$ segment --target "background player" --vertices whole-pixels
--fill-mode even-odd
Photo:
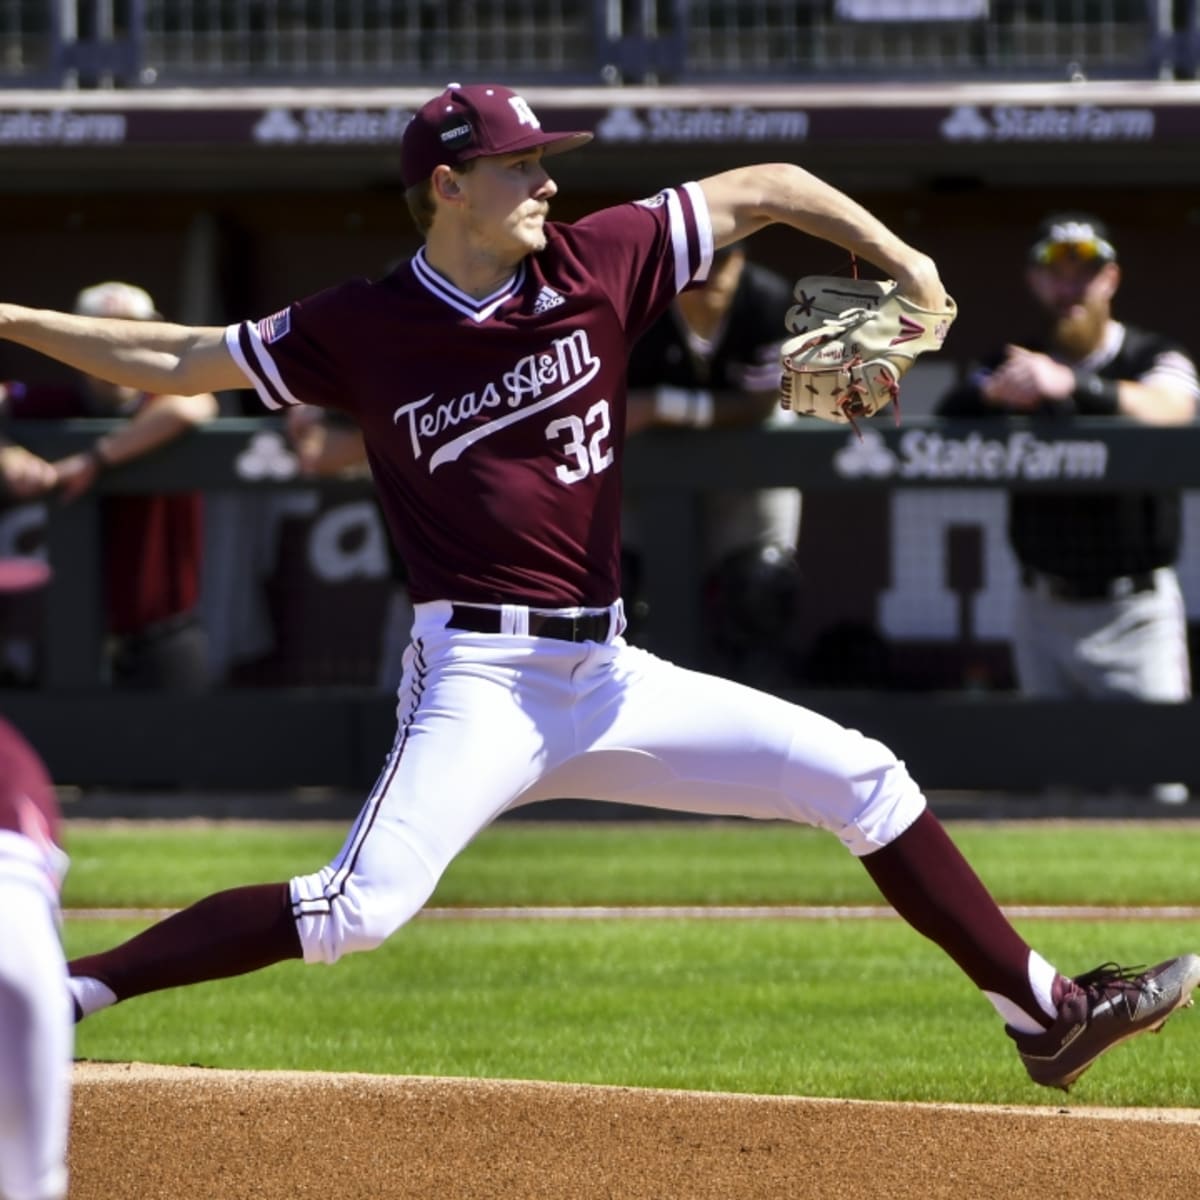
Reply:
[[[1014,618],[1013,648],[1018,684],[1026,695],[1044,698],[1091,697],[1182,703],[1191,696],[1187,620],[1175,564],[1181,547],[1181,499],[1177,490],[1091,492],[1019,490],[1009,495],[1009,537],[1023,577]],[[1118,416],[1150,426],[1186,424],[1194,420],[1200,389],[1194,363],[1184,348],[1166,336],[1123,324],[1113,317],[1113,300],[1122,279],[1116,250],[1107,226],[1090,213],[1051,214],[1041,223],[1031,243],[1026,279],[1044,328],[1029,340],[1000,349],[940,404],[944,416],[1047,412],[1064,421],[1079,416]],[[1179,782],[1157,786],[1156,799],[1170,803],[1187,801],[1189,791]]]
[[[556,190],[544,158],[586,143],[589,133],[546,133],[524,98],[498,85],[452,86],[421,108],[404,131],[402,169],[410,211],[427,240],[414,257],[376,283],[358,279],[228,330],[125,322],[0,305],[0,335],[79,368],[140,389],[188,393],[251,386],[275,412],[306,402],[348,411],[362,429],[379,497],[408,574],[416,614],[399,692],[397,736],[378,782],[336,859],[314,874],[217,893],[109,951],[70,963],[73,993],[82,1014],[151,990],[243,973],[289,957],[324,963],[379,945],[424,906],[447,864],[488,822],[514,806],[568,795],[685,811],[805,822],[832,831],[861,862],[897,912],[946,951],[996,1006],[1034,1080],[1065,1087],[1116,1042],[1162,1023],[1200,983],[1200,957],[1184,954],[1135,977],[1112,967],[1070,981],[1020,939],[936,819],[902,763],[880,743],[776,697],[658,660],[622,639],[619,535],[628,347],[682,289],[707,277],[714,251],[775,221],[837,244],[890,275],[917,306],[940,310],[946,297],[935,265],[848,197],[790,163],[744,167],[563,225],[546,220]]]
[[[708,280],[681,293],[631,349],[628,372],[627,433],[658,427],[699,429],[768,426],[795,420],[779,406],[780,352],[786,333],[777,316],[792,304],[792,284],[760,264],[748,262],[743,246],[735,245],[715,250]],[[801,507],[799,489],[779,487],[741,490],[715,489],[704,497],[701,529],[710,670],[767,689],[794,682],[789,670],[794,641],[800,574],[796,556]],[[638,638],[638,580],[644,572],[637,534],[637,508],[627,501],[624,535],[626,579],[623,593],[635,642]]]
[[[46,769],[29,743],[0,717],[0,910],[4,913],[0,950],[0,1200],[57,1200],[66,1195],[66,1158],[73,1031],[72,1010],[58,928],[58,895],[67,860],[61,850],[57,802]],[[7,586],[5,565],[0,561],[0,592]]]

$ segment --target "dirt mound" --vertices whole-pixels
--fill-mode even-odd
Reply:
[[[280,1072],[260,1073],[123,1064],[76,1064],[71,1152],[71,1200],[296,1200],[308,1197],[344,1200],[754,1200],[758,1198],[1007,1200],[1128,1187],[1159,1200],[1200,1195],[1200,1111],[975,1107],[808,1099],[504,1081]]]

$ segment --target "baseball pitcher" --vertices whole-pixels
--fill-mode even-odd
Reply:
[[[914,928],[939,944],[994,1005],[1035,1082],[1065,1088],[1115,1043],[1164,1023],[1200,983],[1200,957],[1188,953],[1138,973],[1110,966],[1070,979],[1022,941],[937,821],[902,762],[880,742],[774,696],[675,666],[626,643],[620,595],[619,523],[628,348],[680,291],[706,279],[714,251],[775,222],[836,244],[889,277],[806,329],[806,317],[788,323],[805,344],[787,353],[785,400],[806,412],[810,385],[823,398],[814,413],[863,420],[897,392],[909,342],[939,344],[953,312],[935,265],[849,197],[788,162],[742,167],[562,224],[550,220],[552,156],[585,144],[588,132],[547,132],[524,98],[499,85],[451,86],[418,110],[403,134],[402,170],[409,208],[426,241],[412,258],[378,281],[354,280],[227,329],[117,322],[0,304],[0,335],[91,373],[151,391],[192,392],[252,387],[272,413],[304,402],[344,411],[360,426],[381,502],[407,571],[416,613],[398,692],[398,731],[377,782],[338,856],[317,872],[214,895],[110,951],[71,962],[72,988],[82,1015],[147,991],[245,972],[290,957],[321,964],[377,947],[423,907],[450,860],[488,823],[511,808],[565,795],[720,816],[795,820],[831,831],[861,861],[886,898]]]

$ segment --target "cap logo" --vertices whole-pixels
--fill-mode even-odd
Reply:
[[[447,151],[458,151],[470,145],[475,139],[475,133],[472,124],[460,112],[451,114],[445,117],[439,130],[438,137],[441,144]]]
[[[514,111],[519,125],[527,125],[535,129],[541,129],[540,122],[524,98],[518,95],[508,96],[508,102]]]

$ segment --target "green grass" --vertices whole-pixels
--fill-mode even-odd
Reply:
[[[510,821],[490,827],[450,867],[431,902],[442,905],[619,904],[876,904],[879,898],[867,876],[830,834],[782,823],[724,822],[550,824]],[[63,900],[69,907],[181,906],[216,888],[289,877],[321,867],[340,847],[346,827],[325,824],[235,825],[189,822],[176,825],[73,823],[68,832],[72,863]],[[1199,904],[1200,823],[1125,825],[949,825],[952,835],[998,899],[1008,904]]]
[[[92,1017],[77,1030],[80,1057],[251,1067],[524,1078],[765,1093],[1003,1103],[1062,1103],[1062,1097],[1029,1084],[992,1009],[941,952],[895,919],[817,922],[764,920],[440,921],[418,918],[380,950],[325,968],[286,963],[246,977],[144,997]],[[829,836],[792,828],[725,824],[545,826],[509,821],[487,832],[454,863],[434,898],[439,904],[622,903],[878,903],[866,874]],[[180,829],[74,825],[69,831],[73,862],[65,900],[68,905],[175,905],[224,886],[286,876],[318,865],[337,849],[344,831],[326,826],[186,826]],[[1190,826],[952,827],[952,832],[1001,898],[1009,902],[1196,903],[1196,832]],[[1200,1014],[1178,1015],[1162,1037],[1140,1039],[1097,1066],[1071,1094],[1075,1103],[1200,1107]],[[1025,937],[1066,970],[1079,971],[1109,958],[1144,963],[1200,946],[1200,922],[1018,921]],[[69,921],[65,936],[72,955],[105,948],[142,927],[136,922]]]

